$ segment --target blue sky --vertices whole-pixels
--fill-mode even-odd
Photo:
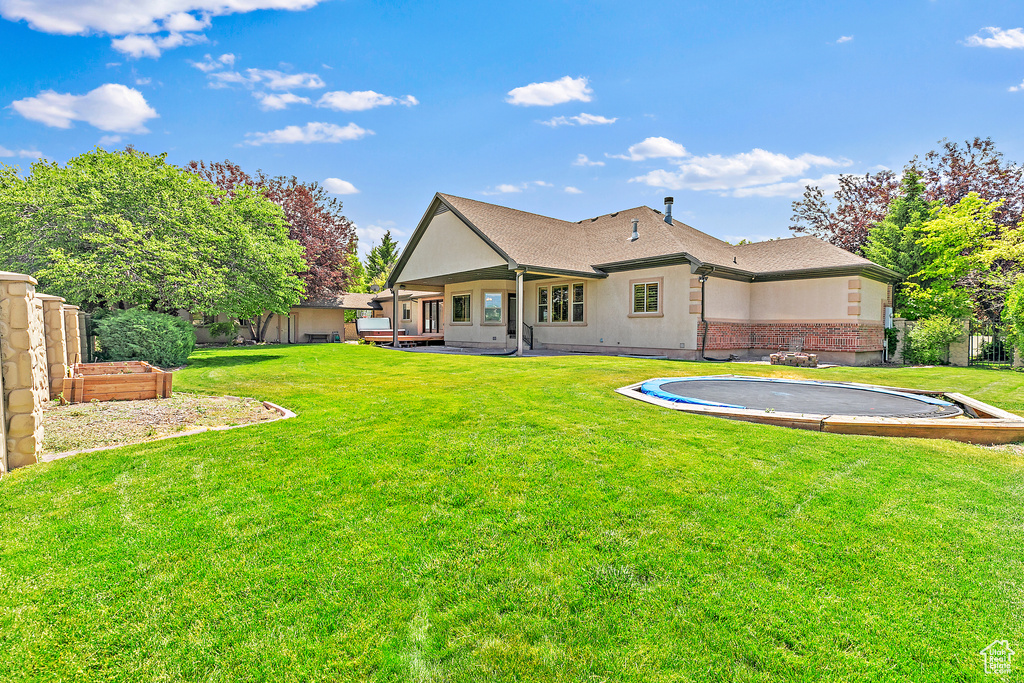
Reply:
[[[927,0],[846,3],[806,2],[453,2],[389,3],[360,0],[0,0],[0,161],[26,167],[37,152],[60,163],[99,144],[111,150],[129,143],[183,165],[192,159],[237,161],[243,168],[319,181],[341,194],[346,214],[357,224],[364,249],[387,228],[401,239],[412,231],[436,190],[574,220],[645,204],[660,209],[664,195],[675,196],[674,215],[704,231],[731,241],[789,235],[790,203],[809,179],[831,188],[838,174],[901,167],[909,158],[934,148],[938,140],[991,135],[1008,158],[1024,162],[1024,6],[1018,2]]]

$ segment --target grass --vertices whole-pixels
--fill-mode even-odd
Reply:
[[[44,454],[54,454],[77,450],[141,442],[199,427],[232,426],[272,420],[279,417],[277,412],[266,409],[259,400],[238,397],[197,395],[177,391],[170,398],[132,401],[108,401],[59,405],[55,400],[44,406]]]
[[[294,420],[113,450],[18,470],[0,484],[0,680],[412,681],[805,681],[986,681],[978,651],[999,637],[1021,652],[1024,537],[1024,462],[1017,453],[939,441],[881,439],[805,432],[670,412],[616,395],[611,390],[642,378],[727,372],[874,382],[897,386],[953,388],[1009,410],[1024,412],[1024,374],[970,369],[798,369],[586,357],[524,359],[439,356],[342,345],[203,350],[175,378],[176,389],[260,397],[299,412]]]

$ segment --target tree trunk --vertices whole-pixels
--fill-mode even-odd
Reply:
[[[273,312],[268,313],[260,331],[260,338],[257,340],[261,342],[265,341],[268,328],[270,323],[274,316]]]

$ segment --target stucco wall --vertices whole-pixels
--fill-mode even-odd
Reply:
[[[497,266],[507,266],[507,262],[485,243],[453,213],[449,211],[433,217],[425,229],[409,260],[405,265],[399,275],[401,282],[447,274]]]
[[[306,334],[332,334],[337,331],[344,338],[345,323],[344,321],[345,313],[344,309],[326,309],[303,308],[293,309],[292,318],[292,342],[307,343]],[[285,329],[282,339],[286,340],[287,333]]]
[[[705,283],[706,313],[707,319],[712,320],[734,322],[745,322],[750,319],[751,307],[751,283],[713,277],[709,277]],[[694,289],[694,303],[699,305],[700,299],[699,282]]]
[[[515,292],[515,280],[486,280],[454,284],[445,286],[443,309],[445,344],[457,346],[461,344],[481,345],[512,349],[515,345],[515,341],[507,336],[507,295]],[[498,323],[483,323],[483,296],[485,292],[503,292],[506,296],[502,302],[502,321]],[[471,323],[455,323],[452,319],[453,311],[452,296],[470,293]]]
[[[751,284],[750,321],[803,321],[826,322],[856,322],[860,313],[850,313],[849,286],[850,277],[837,277],[796,280],[757,282]],[[712,295],[710,291],[706,294],[710,300]]]

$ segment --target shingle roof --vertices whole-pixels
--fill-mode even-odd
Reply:
[[[830,267],[855,266],[870,266],[873,262],[812,236],[802,236],[793,238],[746,244],[732,247],[737,257],[736,266],[745,270],[762,273]]]
[[[374,310],[379,309],[379,305],[374,304],[373,299],[375,295],[371,293],[343,293],[345,292],[304,301],[298,306],[301,308],[341,308],[361,310]]]
[[[600,274],[602,266],[684,255],[690,260],[740,271],[752,276],[776,273],[840,267],[870,267],[887,272],[869,261],[814,237],[808,236],[734,246],[674,219],[670,226],[661,212],[642,206],[579,221],[571,222],[439,192],[438,197],[479,231],[500,251],[517,264],[533,268]],[[630,241],[633,218],[638,220],[639,240]]]

